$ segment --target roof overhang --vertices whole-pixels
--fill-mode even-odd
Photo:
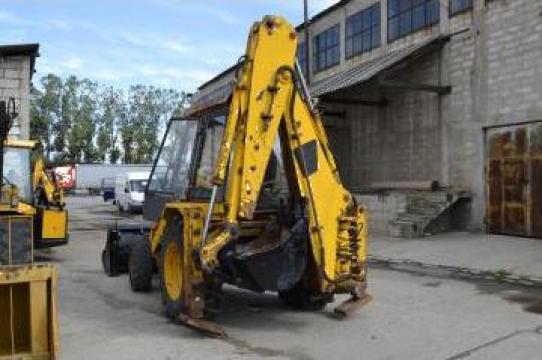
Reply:
[[[314,83],[311,86],[311,97],[321,97],[347,89],[354,86],[362,84],[370,80],[403,62],[422,56],[442,47],[450,38],[450,36],[436,36],[398,50],[392,51],[383,55],[367,61],[334,75]],[[237,70],[237,65],[236,65],[219,74],[214,78],[199,87],[197,92],[193,96],[190,107],[185,115],[188,117],[196,116],[201,113],[211,111],[227,104],[231,96],[235,83],[235,78]]]
[[[0,45],[0,57],[21,56],[26,56],[30,57],[30,78],[32,78],[34,72],[35,66],[35,61],[37,57],[39,57],[39,43],[30,43],[28,44]]]
[[[228,103],[233,91],[237,70],[237,65],[233,67],[231,67],[203,85],[199,87],[197,92],[193,95],[190,107],[185,114],[186,117],[194,117],[201,113],[216,109]]]
[[[319,81],[312,84],[311,89],[311,95],[314,97],[320,97],[340,91],[366,82],[374,78],[384,72],[405,61],[425,55],[434,50],[439,49],[449,40],[450,36],[437,36],[412,45],[386,54],[360,64],[342,72]]]

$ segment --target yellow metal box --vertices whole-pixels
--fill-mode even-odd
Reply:
[[[27,360],[53,360],[57,358],[58,350],[58,330],[56,310],[56,299],[57,271],[55,266],[50,264],[32,264],[34,265],[6,266],[0,267],[0,360],[14,359]]]

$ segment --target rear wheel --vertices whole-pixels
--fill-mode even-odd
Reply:
[[[165,309],[166,315],[173,319],[178,319],[179,315],[183,312],[183,255],[182,232],[182,222],[180,217],[175,217],[170,220],[164,232],[160,254],[160,261],[161,289],[162,299]]]
[[[149,292],[152,288],[153,264],[152,256],[149,242],[146,239],[143,235],[126,235],[130,237],[130,250],[128,262],[129,278],[132,290],[136,292]]]

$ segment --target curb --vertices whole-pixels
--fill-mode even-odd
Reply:
[[[538,277],[515,274],[505,270],[486,270],[480,269],[446,265],[430,264],[408,259],[396,259],[384,257],[376,255],[369,255],[367,261],[369,266],[381,266],[399,271],[431,273],[435,276],[440,277],[446,277],[471,280],[480,280],[493,281],[522,286],[537,288],[542,288],[542,278]]]

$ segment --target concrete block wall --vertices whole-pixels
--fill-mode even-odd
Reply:
[[[405,211],[407,204],[407,193],[401,192],[395,192],[383,192],[379,194],[355,194],[355,197],[358,203],[365,207],[368,211],[368,232],[372,235],[379,235],[388,236],[390,233],[390,225],[397,215],[397,214]]]
[[[387,16],[387,0],[381,0],[381,47],[348,60],[344,58],[345,26],[347,17],[374,4],[378,0],[353,0],[311,23],[311,37],[338,23],[341,25],[341,61],[339,65],[312,75],[313,83],[349,69],[361,63],[440,34],[450,35],[450,40],[441,50],[420,58],[397,76],[407,81],[431,84],[451,85],[451,94],[440,96],[430,93],[378,90],[363,86],[332,95],[336,98],[378,100],[384,96],[389,102],[386,108],[351,105],[334,106],[333,111],[345,113],[339,131],[331,130],[330,141],[335,148],[341,173],[345,184],[354,189],[366,187],[378,181],[437,180],[443,185],[471,191],[472,197],[467,208],[466,228],[480,230],[484,228],[485,206],[484,141],[485,127],[531,121],[542,121],[542,0],[473,0],[473,10],[450,17],[448,11],[448,0],[441,1],[440,23],[412,34],[388,44],[386,24]],[[304,42],[303,30],[298,38]]]
[[[480,49],[480,53],[485,55],[479,65],[485,67],[482,80],[487,90],[487,110],[483,119],[484,125],[507,124],[525,121],[542,120],[542,2],[535,0],[516,0],[514,1],[495,1],[487,4],[487,9],[483,12],[480,42],[485,49]]]
[[[8,57],[0,57],[0,99],[5,100],[11,97],[15,98],[16,105],[19,116],[15,120],[10,134],[14,136],[19,136],[24,139],[29,138],[30,128],[30,100],[29,96],[30,92],[30,58],[27,56],[10,56]]]
[[[361,187],[369,187],[373,182],[388,181],[415,181],[440,180],[441,165],[440,134],[441,121],[439,111],[439,96],[433,93],[421,92],[385,90],[381,95],[387,99],[388,105],[384,108],[372,106],[346,106],[347,120],[350,124],[351,157],[351,183]],[[439,82],[439,54],[435,53],[418,60],[394,76],[394,79],[420,83],[435,84]]]
[[[471,229],[483,229],[485,214],[485,134],[484,127],[498,125],[512,124],[529,121],[542,121],[542,2],[533,0],[498,1],[489,2],[475,1],[475,8],[470,22],[470,14],[454,17],[450,23],[450,32],[467,31],[453,36],[443,53],[445,81],[449,82],[453,90],[449,97],[443,100],[443,114],[446,124],[444,131],[446,142],[446,157],[443,165],[444,177],[448,179],[448,184],[471,190],[472,200],[468,206],[470,214],[467,227]]]

